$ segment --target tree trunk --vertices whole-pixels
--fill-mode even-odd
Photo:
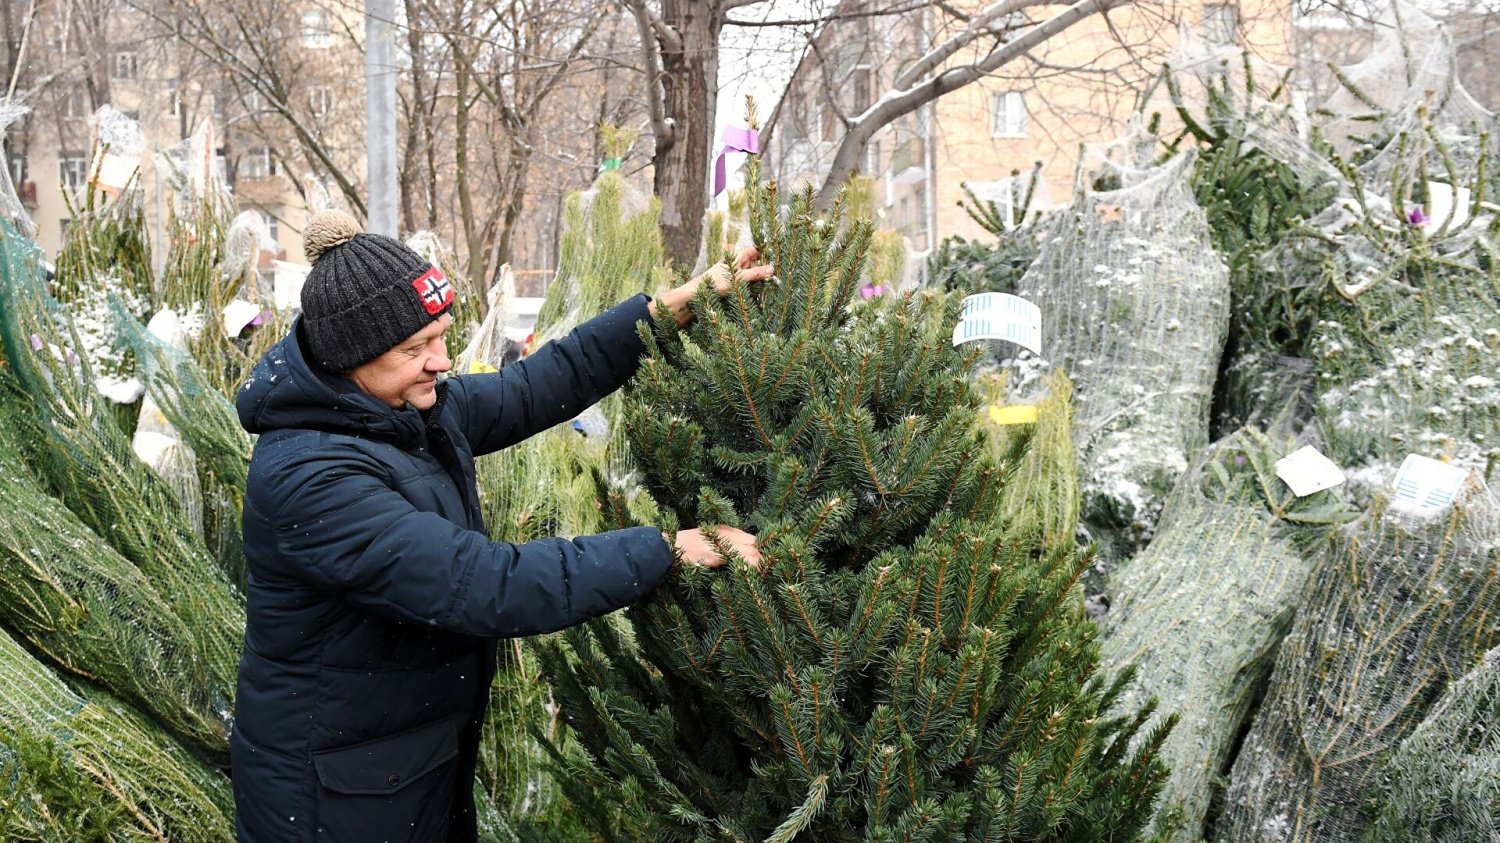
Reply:
[[[509,165],[510,169],[508,188],[502,198],[505,202],[494,266],[499,266],[511,262],[513,255],[515,230],[524,207],[530,159],[530,146],[512,134]]]
[[[477,284],[482,284],[485,276],[486,255],[482,231],[475,213],[470,183],[470,166],[468,145],[470,101],[469,87],[470,79],[464,62],[457,62],[455,70],[455,180],[459,200],[462,228],[466,242],[467,258],[466,273],[469,279]]]
[[[662,82],[665,110],[673,130],[666,145],[659,138],[654,160],[654,191],[662,202],[662,225],[666,255],[676,267],[692,267],[697,259],[703,218],[708,199],[708,169],[717,98],[718,44],[724,17],[717,3],[700,0],[662,0],[662,20],[680,35],[677,45],[661,44]]]
[[[414,231],[423,227],[417,218],[413,195],[421,172],[415,164],[419,159],[418,148],[425,116],[425,64],[427,59],[422,43],[419,11],[414,0],[405,0],[406,19],[412,24],[408,27],[408,47],[411,52],[412,67],[411,80],[412,91],[408,108],[406,133],[402,158],[403,164],[398,171],[402,226],[405,231]]]

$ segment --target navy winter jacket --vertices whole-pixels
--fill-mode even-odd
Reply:
[[[568,540],[547,539],[520,545],[488,540],[477,499],[474,460],[567,420],[622,386],[636,370],[643,350],[635,325],[648,318],[647,299],[639,295],[498,373],[459,376],[442,381],[432,410],[393,409],[343,379],[317,370],[305,356],[299,325],[260,361],[236,401],[243,427],[260,436],[253,453],[244,508],[244,544],[248,565],[248,616],[231,747],[239,840],[245,843],[472,841],[477,838],[472,790],[481,724],[496,663],[496,639],[555,631],[624,607],[658,586],[671,565],[671,552],[657,529],[639,528]]]

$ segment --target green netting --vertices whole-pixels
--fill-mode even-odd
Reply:
[[[1463,675],[1485,650],[1500,642],[1500,558],[1500,504],[1475,476],[1459,503],[1431,516],[1408,515],[1380,494],[1360,520],[1336,530],[1318,560],[1294,623],[1279,649],[1266,699],[1233,766],[1219,841],[1341,841],[1358,839],[1372,820],[1371,790],[1376,784],[1380,758],[1414,730],[1449,683]]]
[[[1167,501],[1155,538],[1141,555],[1114,571],[1108,583],[1112,606],[1102,622],[1101,669],[1113,673],[1133,664],[1138,674],[1125,698],[1128,708],[1157,697],[1163,710],[1182,717],[1161,751],[1171,771],[1157,809],[1158,829],[1179,841],[1200,841],[1213,793],[1268,676],[1276,646],[1287,629],[1315,562],[1297,541],[1297,529],[1343,521],[1353,516],[1328,491],[1298,500],[1275,474],[1275,461],[1297,447],[1248,429],[1217,443],[1195,461]]]
[[[1137,127],[1119,142],[1090,149],[1079,164],[1079,187],[1073,207],[1048,217],[1037,231],[1041,252],[1018,284],[1018,294],[1042,308],[1042,358],[1022,350],[1015,356],[1021,372],[1010,388],[1024,396],[1055,366],[1065,369],[1076,385],[1074,441],[1078,456],[1084,519],[1111,557],[1123,558],[1140,539],[1148,536],[1162,503],[1191,456],[1207,445],[1209,407],[1227,326],[1229,299],[1227,270],[1212,245],[1204,212],[1195,204],[1187,181],[1194,155],[1185,152],[1156,167],[1151,164],[1156,139]]]
[[[192,452],[196,485],[201,494],[199,501],[182,500],[185,506],[200,513],[204,539],[228,579],[243,591],[245,578],[241,517],[252,439],[241,426],[232,403],[214,388],[193,357],[148,332],[126,309],[117,305],[114,312],[120,341],[131,350],[137,361],[138,376],[148,389],[148,398]]]
[[[214,688],[192,635],[143,574],[76,518],[61,501],[47,494],[20,458],[13,438],[27,428],[18,422],[26,399],[8,376],[0,384],[0,419],[5,429],[0,438],[0,606],[0,619],[49,659],[70,672],[92,679],[154,715],[177,735],[217,762],[227,761],[227,730],[224,701]]]
[[[633,492],[636,484],[619,420],[620,397],[612,396],[579,418],[584,436],[567,424],[538,434],[517,445],[477,460],[481,505],[493,538],[516,543],[552,536],[570,537],[598,532],[602,528],[596,475],[614,488]],[[591,189],[568,197],[559,268],[537,320],[537,346],[563,336],[578,324],[633,295],[665,283],[659,222],[660,203],[631,191],[617,172],[603,173]],[[536,735],[541,734],[556,745],[565,745],[548,688],[541,680],[535,657],[525,646],[503,644],[499,669],[491,695],[481,752],[480,784],[509,826],[539,828],[561,840],[573,835],[577,818],[569,818]],[[501,369],[505,364],[507,305],[513,293],[503,272],[490,296],[490,312],[458,359],[461,372]],[[645,495],[629,494],[637,509],[651,505]]]
[[[1381,770],[1380,810],[1365,839],[1366,843],[1391,843],[1418,839],[1435,843],[1475,843],[1500,839],[1500,649],[1489,651],[1482,664],[1450,686],[1425,720],[1400,744]]]
[[[53,836],[48,829],[67,826],[68,817],[48,817],[48,802],[26,797],[50,795],[82,806],[106,806],[101,818],[112,841],[152,841],[156,843],[227,843],[234,839],[232,795],[228,779],[192,756],[152,722],[108,695],[90,690],[77,693],[0,630],[0,745],[16,750],[8,758],[0,751],[0,773],[11,773],[0,780],[0,810],[0,827],[10,840],[73,841],[77,838]],[[66,765],[64,770],[18,769],[47,763]],[[57,787],[88,789],[71,793],[57,793]],[[21,786],[33,791],[17,798]]]
[[[232,697],[244,627],[244,606],[181,511],[181,505],[167,484],[137,459],[130,443],[94,389],[86,359],[75,356],[76,339],[65,316],[42,288],[36,269],[40,250],[8,228],[0,236],[0,335],[8,360],[31,405],[30,428],[21,440],[25,448],[22,455],[70,509],[145,575],[193,635],[226,709]]]
[[[1000,494],[1000,512],[1018,533],[1039,544],[1048,552],[1071,548],[1075,542],[1079,513],[1079,481],[1071,436],[1073,423],[1072,383],[1061,370],[1048,379],[1046,397],[1036,403],[1037,421],[1034,425],[1016,425],[995,427],[990,437],[992,455],[1000,464],[1021,439],[1026,441],[1026,449]]]

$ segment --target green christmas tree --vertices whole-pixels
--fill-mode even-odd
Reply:
[[[1111,714],[1128,676],[1109,686],[1096,678],[1096,632],[1071,589],[1089,559],[1068,546],[1044,551],[1044,529],[1006,517],[1000,501],[1026,443],[993,460],[978,423],[980,399],[968,378],[978,352],[955,350],[949,341],[958,301],[931,295],[861,301],[858,293],[873,227],[865,220],[846,220],[842,204],[823,219],[805,191],[783,212],[776,185],[762,185],[751,161],[750,225],[760,252],[778,268],[778,279],[695,301],[697,319],[684,333],[663,322],[647,335],[649,353],[626,398],[625,423],[646,487],[668,520],[684,526],[728,524],[757,533],[764,558],[757,569],[736,558],[719,571],[679,565],[664,586],[628,612],[629,629],[599,621],[542,647],[545,666],[572,734],[588,755],[556,753],[560,782],[602,839],[668,841],[859,841],[1126,840],[1139,836],[1165,773],[1155,754],[1172,720],[1130,746],[1151,711]],[[615,495],[602,506],[609,527],[634,521]]]

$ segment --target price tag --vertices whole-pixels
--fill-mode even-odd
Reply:
[[[226,335],[232,338],[238,337],[243,329],[260,316],[260,309],[257,304],[238,299],[234,299],[224,309],[222,315],[224,328]]]
[[[133,158],[106,152],[100,157],[93,178],[94,183],[119,191],[123,190],[129,185],[139,167],[140,162],[139,157]]]
[[[300,309],[301,293],[312,267],[279,260],[275,260],[274,287],[274,304],[279,309]]]
[[[1470,473],[1465,468],[1414,454],[1406,458],[1397,473],[1394,483],[1393,506],[1411,511],[1428,513],[1440,510],[1452,504]]]
[[[1307,446],[1275,462],[1276,475],[1286,483],[1297,497],[1304,497],[1343,484],[1347,478],[1338,466],[1312,446]]]
[[[1039,420],[1038,407],[1028,405],[1008,406],[992,405],[989,409],[989,416],[995,424],[1003,426],[1035,423]]]
[[[952,341],[955,346],[974,340],[989,339],[1013,342],[1037,354],[1041,354],[1041,312],[1037,305],[1014,295],[999,293],[985,293],[966,297],[963,301],[960,321],[955,327]]]

